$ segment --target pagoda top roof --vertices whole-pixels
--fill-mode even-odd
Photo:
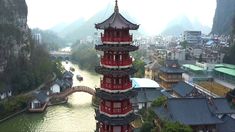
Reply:
[[[95,24],[95,28],[98,29],[106,29],[110,28],[117,29],[124,29],[137,30],[139,27],[140,26],[129,21],[120,14],[119,11],[118,7],[117,0],[116,0],[116,4],[114,9],[114,13],[107,19],[104,21],[100,23]]]

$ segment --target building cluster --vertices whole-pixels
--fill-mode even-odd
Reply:
[[[205,63],[199,62],[188,64],[180,64],[178,60],[169,58],[165,58],[163,66],[158,63],[161,58],[159,56],[157,59],[150,63],[145,66],[145,77],[153,80],[159,83],[159,88],[151,89],[143,87],[144,90],[136,90],[140,92],[132,104],[138,104],[136,108],[142,108],[144,105],[146,109],[151,103],[151,95],[147,95],[149,91],[153,93],[155,92],[155,99],[162,96],[166,96],[167,100],[161,107],[157,107],[153,108],[155,113],[157,116],[155,123],[159,125],[161,124],[163,120],[167,120],[184,124],[189,125],[195,131],[224,131],[226,128],[226,131],[234,131],[235,129],[233,123],[235,123],[235,109],[230,106],[235,103],[234,101],[235,97],[231,92],[231,98],[229,102],[225,97],[227,93],[235,88],[235,73],[235,69],[234,65],[228,64],[223,64]]]
[[[33,93],[33,97],[29,104],[29,109],[27,109],[31,112],[43,112],[45,109],[49,104],[49,100],[51,95],[56,94],[58,94],[66,90],[67,89],[71,88],[73,84],[73,78],[74,74],[73,73],[69,71],[65,71],[63,74],[62,79],[57,79],[51,83],[48,87],[49,88],[41,88],[41,89],[36,91]]]

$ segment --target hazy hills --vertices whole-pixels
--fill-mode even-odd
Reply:
[[[51,30],[58,34],[59,36],[63,38],[68,42],[74,42],[79,39],[83,39],[87,37],[88,36],[93,36],[95,32],[97,32],[99,31],[95,29],[95,23],[98,23],[103,21],[109,17],[113,12],[113,9],[108,9],[110,10],[102,10],[89,19],[88,20],[80,19],[79,19],[72,23],[68,25],[60,24],[50,29]],[[124,15],[123,16],[132,22],[136,23],[136,21],[133,17],[129,17],[131,16],[124,12],[120,14]],[[144,32],[141,29],[137,31],[139,32],[133,32],[136,34],[140,34]]]
[[[181,34],[186,30],[198,30],[203,32],[201,33],[208,34],[209,34],[211,30],[209,27],[205,26],[203,26],[200,22],[196,20],[192,21],[190,21],[188,17],[181,15],[183,16],[180,16],[174,19],[168,23],[165,29],[161,34],[164,35],[170,35],[177,36]]]

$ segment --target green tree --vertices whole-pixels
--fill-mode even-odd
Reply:
[[[138,71],[135,73],[135,77],[144,77],[145,67],[144,69],[145,64],[142,60],[138,59],[136,59],[133,63],[134,68]]]
[[[72,49],[72,60],[76,62],[79,66],[82,70],[83,69],[94,72],[95,66],[98,66],[99,64],[99,60],[100,60],[97,55],[97,53],[94,48],[93,45],[88,43],[89,44],[81,44],[77,43],[72,46],[73,51]]]
[[[182,41],[184,42],[180,42],[180,44],[185,50],[187,48],[188,44],[188,42],[186,41]]]
[[[140,132],[152,132],[150,131],[154,128],[153,123],[152,123],[148,121],[146,121],[146,123],[145,121],[140,129]]]
[[[166,121],[164,124],[164,126],[162,130],[162,132],[191,132],[194,130],[190,129],[192,128],[186,125],[181,124],[178,122],[172,122]]]
[[[151,106],[154,107],[160,107],[161,106],[166,102],[167,98],[165,96],[161,96],[159,97],[152,102]]]

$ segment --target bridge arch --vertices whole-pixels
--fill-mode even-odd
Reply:
[[[86,86],[74,86],[76,87],[69,88],[64,91],[60,93],[54,94],[51,95],[51,98],[65,98],[70,95],[76,92],[84,92],[89,94],[93,96],[95,96],[95,90]]]

